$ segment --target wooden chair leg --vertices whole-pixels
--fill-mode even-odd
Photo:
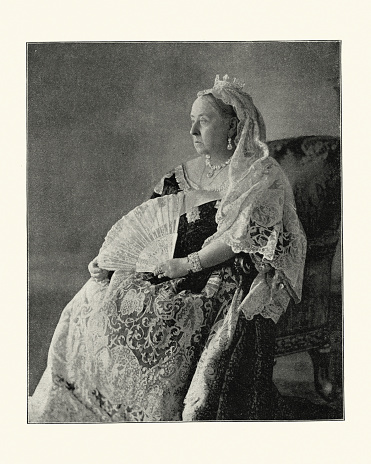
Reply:
[[[312,360],[314,372],[314,380],[315,388],[318,394],[327,401],[332,401],[335,395],[335,391],[334,386],[331,380],[330,370],[330,366],[331,356],[330,349],[313,349],[308,351],[309,354]]]

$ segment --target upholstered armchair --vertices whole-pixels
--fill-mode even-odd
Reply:
[[[270,155],[279,162],[290,180],[295,195],[298,214],[307,236],[308,243],[302,300],[299,304],[290,304],[287,311],[277,325],[276,357],[308,350],[313,362],[315,387],[318,393],[327,399],[333,398],[333,386],[328,375],[330,358],[330,304],[331,268],[337,244],[340,237],[341,209],[340,146],[339,138],[327,136],[307,136],[269,142]]]

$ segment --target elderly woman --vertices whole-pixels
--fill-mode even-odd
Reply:
[[[89,266],[91,278],[64,310],[51,343],[47,368],[30,402],[30,421],[47,422],[93,422],[255,419],[274,419],[275,397],[272,379],[274,352],[274,327],[291,298],[300,301],[306,243],[296,212],[291,188],[281,169],[268,153],[263,119],[241,83],[217,76],[213,88],[200,92],[191,109],[191,133],[198,156],[167,173],[154,190],[153,199],[170,195],[182,196],[182,203],[173,258],[162,260],[153,273],[128,272],[121,269],[106,270],[100,254]]]

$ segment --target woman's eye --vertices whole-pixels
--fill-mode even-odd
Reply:
[[[192,127],[195,123],[204,124],[205,124],[209,121],[205,118],[201,118],[198,120],[192,120],[191,118],[191,123]]]

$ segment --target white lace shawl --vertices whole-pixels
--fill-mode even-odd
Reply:
[[[240,308],[249,320],[257,314],[272,318],[276,323],[287,306],[291,296],[298,303],[301,298],[306,249],[306,238],[297,215],[293,193],[289,181],[276,161],[269,157],[269,152],[265,142],[265,130],[264,121],[249,95],[242,90],[243,84],[237,81],[230,82],[227,75],[221,81],[217,75],[214,87],[198,93],[198,97],[210,93],[227,104],[233,106],[239,120],[235,141],[236,147],[229,166],[229,186],[222,200],[216,216],[218,227],[217,232],[205,242],[204,246],[214,240],[219,239],[231,246],[234,252],[250,253],[256,263],[268,263],[275,269],[274,278],[269,274],[259,274],[253,283],[250,292],[240,304]]]

